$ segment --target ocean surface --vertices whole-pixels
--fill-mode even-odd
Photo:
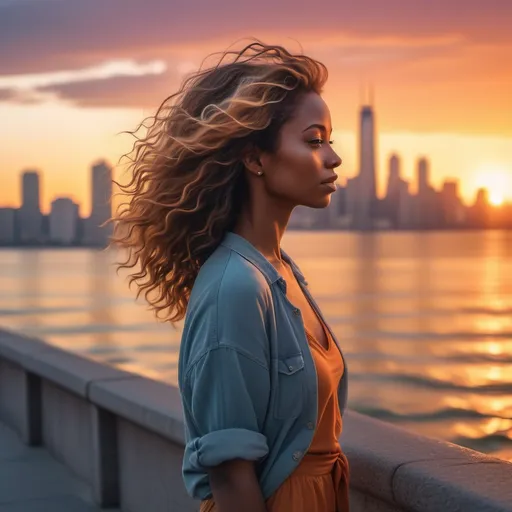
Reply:
[[[512,461],[512,232],[489,232],[383,233],[374,234],[289,232],[282,245],[292,255],[307,277],[312,291],[342,344],[350,370],[349,406],[356,410],[429,436],[440,438]],[[157,322],[142,300],[135,301],[135,291],[128,288],[125,272],[117,275],[113,264],[120,256],[114,252],[90,250],[15,250],[0,250],[0,326],[41,337],[55,345],[91,358],[173,384],[177,383],[177,362],[181,329]]]

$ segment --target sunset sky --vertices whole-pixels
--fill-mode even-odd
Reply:
[[[279,43],[322,60],[329,67],[330,77],[324,96],[332,112],[335,146],[345,161],[341,175],[352,176],[358,172],[356,128],[363,84],[373,83],[377,130],[379,189],[383,191],[389,155],[394,151],[402,157],[402,176],[413,181],[416,160],[423,155],[430,159],[432,183],[438,188],[446,178],[458,178],[463,199],[472,203],[477,187],[486,186],[496,201],[512,198],[512,1],[508,0],[358,0],[328,0],[316,3],[293,0],[243,2],[232,0],[175,2],[160,0],[0,0],[0,205],[18,206],[20,198],[20,172],[25,169],[39,169],[42,175],[42,207],[45,212],[54,196],[71,196],[82,204],[82,216],[89,212],[89,168],[97,159],[104,158],[113,164],[131,147],[132,138],[116,133],[133,128],[167,96],[176,90],[184,74],[197,68],[207,54],[224,49],[241,38],[253,36],[270,43]]]

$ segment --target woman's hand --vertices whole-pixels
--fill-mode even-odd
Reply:
[[[210,468],[208,472],[214,501],[215,501],[217,512],[267,512],[264,499],[261,490],[255,471],[254,462],[240,459],[235,459],[223,463],[217,466]]]

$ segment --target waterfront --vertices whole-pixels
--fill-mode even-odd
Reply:
[[[440,233],[288,233],[283,244],[306,274],[312,290],[343,346],[351,372],[350,407],[398,424],[415,431],[449,440],[512,460],[512,232],[444,232]],[[99,251],[73,250],[0,250],[0,325],[44,338],[51,343],[96,359],[172,383],[176,383],[176,367],[180,330],[156,322],[141,301],[137,304],[122,277],[118,277],[111,265],[116,255]]]

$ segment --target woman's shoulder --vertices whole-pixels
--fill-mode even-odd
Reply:
[[[272,307],[272,299],[269,285],[266,279],[258,268],[234,251],[220,246],[203,265],[195,282],[188,305],[180,351],[184,367],[188,367],[206,353],[221,346],[228,347],[250,356],[253,360],[266,361],[267,351],[267,314]]]
[[[214,251],[201,267],[193,287],[191,295],[191,303],[197,297],[204,297],[206,293],[213,300],[221,300],[223,304],[229,304],[236,305],[237,301],[244,300],[269,298],[270,292],[270,286],[262,272],[251,262],[235,251],[221,245]]]

